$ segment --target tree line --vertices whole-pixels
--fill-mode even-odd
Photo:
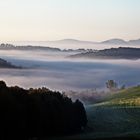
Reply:
[[[77,100],[74,102],[64,94],[60,93],[61,92],[52,91],[46,88],[41,88],[35,89],[31,88],[27,90],[19,87],[18,86],[12,87],[7,87],[7,86],[4,81],[0,81],[0,131],[1,129],[0,135],[0,139],[2,140],[14,138],[15,139],[21,139],[19,140],[25,139],[45,137],[62,135],[71,134],[75,133],[80,132],[86,127],[87,122],[87,118],[85,109],[81,101]]]

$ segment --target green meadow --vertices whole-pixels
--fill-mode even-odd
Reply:
[[[113,93],[107,97],[101,102],[100,103],[86,106],[86,110],[88,118],[88,125],[85,131],[81,134],[79,134],[72,136],[57,138],[60,139],[87,139],[135,139],[139,139],[140,137],[140,86],[136,86],[138,87],[127,88],[129,89],[122,90],[116,93]]]

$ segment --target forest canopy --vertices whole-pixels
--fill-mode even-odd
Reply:
[[[13,87],[7,87],[7,86],[4,81],[0,81],[0,124],[1,134],[0,138],[3,139],[15,138],[26,139],[36,137],[45,137],[53,135],[63,135],[75,133],[82,131],[86,126],[87,122],[87,118],[85,109],[82,103],[78,99],[74,102],[64,94],[60,93],[61,92],[52,91],[44,87],[42,88],[35,89],[31,88],[27,90],[28,89],[24,89],[17,86]]]

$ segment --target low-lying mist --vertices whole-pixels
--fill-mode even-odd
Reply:
[[[106,84],[105,86],[106,81],[111,79],[116,81],[120,85],[132,86],[140,84],[140,77],[139,73],[140,69],[140,60],[81,60],[68,59],[64,57],[72,54],[73,53],[60,52],[62,53],[54,52],[32,51],[7,51],[0,51],[0,57],[5,59],[10,62],[16,65],[24,67],[21,69],[0,69],[0,80],[4,80],[9,86],[19,85],[25,88],[35,87],[40,87],[44,86],[54,90],[66,91],[67,94],[70,91],[84,91],[91,90],[95,88],[99,91],[106,91]]]

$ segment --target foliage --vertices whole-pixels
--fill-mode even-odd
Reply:
[[[85,109],[82,103],[78,100],[74,102],[64,94],[62,94],[59,92],[50,91],[50,90],[46,88],[32,89],[26,90],[22,88],[16,86],[14,87],[7,87],[5,83],[2,80],[0,83],[0,124],[1,132],[0,139],[13,139],[11,138],[18,139],[27,139],[35,137],[45,137],[53,135],[68,134],[79,132],[84,128],[85,128],[87,123],[87,119]]]
[[[107,88],[111,91],[114,91],[118,89],[118,87],[117,83],[113,80],[108,80],[106,83]]]

